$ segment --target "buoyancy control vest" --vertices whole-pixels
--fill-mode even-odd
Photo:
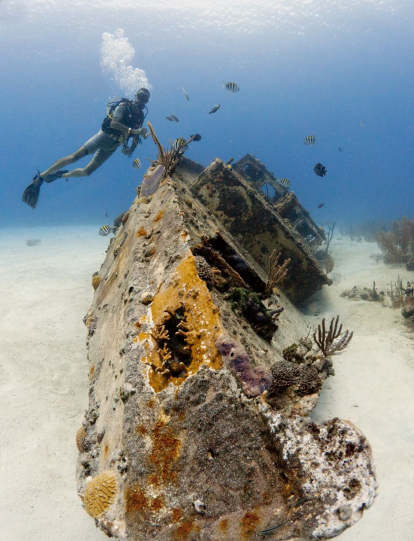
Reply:
[[[120,122],[129,128],[134,129],[139,129],[143,123],[148,111],[145,106],[146,112],[144,115],[143,109],[134,102],[126,98],[115,98],[107,104],[107,115],[102,123],[101,128],[105,133],[119,137],[123,135],[122,131],[110,127],[115,109],[121,105],[126,105],[124,113]]]

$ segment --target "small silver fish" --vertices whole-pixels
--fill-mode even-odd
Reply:
[[[112,232],[116,229],[111,226],[107,225],[103,225],[99,230],[99,235],[102,236],[106,236]]]
[[[284,178],[280,178],[276,180],[287,189],[289,189],[290,183],[290,181],[288,179]]]
[[[240,90],[240,88],[236,83],[232,82],[228,82],[223,84],[223,86],[228,90],[232,92],[239,92]]]
[[[215,105],[211,111],[209,111],[209,114],[212,114],[216,112],[220,107],[220,105]]]
[[[133,168],[137,168],[137,169],[141,168],[141,163],[139,159],[140,158],[136,158],[133,162]]]
[[[186,91],[182,86],[181,88],[182,90],[186,99],[189,101],[190,98],[189,97],[188,93]]]
[[[170,118],[174,121],[179,122],[179,119],[174,115],[170,114]]]
[[[170,116],[167,116],[166,119],[172,122],[175,120]]]
[[[316,141],[316,137],[314,135],[310,135],[305,138],[304,143],[305,144],[309,146],[314,145]]]

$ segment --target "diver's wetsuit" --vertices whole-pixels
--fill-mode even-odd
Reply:
[[[120,145],[124,144],[127,137],[128,130],[121,130],[109,128],[108,132],[101,130],[84,144],[81,148],[74,153],[57,161],[47,170],[39,175],[47,181],[47,176],[52,174],[66,166],[77,161],[86,155],[91,155],[96,153],[88,164],[83,168],[78,168],[66,173],[62,174],[61,178],[77,177],[88,176],[103,164],[117,149]],[[135,118],[134,126],[128,126],[125,122],[125,116],[127,116],[128,108],[127,104],[124,103],[117,106],[114,111],[111,124],[121,123],[127,127],[140,128],[144,120],[144,115],[139,107],[140,116],[137,112],[136,116],[141,118]],[[133,103],[130,107],[138,107]]]

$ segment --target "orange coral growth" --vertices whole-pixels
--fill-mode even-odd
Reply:
[[[158,214],[154,220],[156,222],[157,222],[161,219],[164,214],[165,211],[163,210],[161,210]]]
[[[150,503],[150,509],[155,512],[158,511],[164,507],[164,496],[161,495],[153,499]]]
[[[190,251],[188,256],[179,264],[171,281],[155,295],[151,307],[156,337],[158,330],[180,310],[183,315],[179,317],[179,322],[175,333],[182,341],[189,353],[189,360],[180,372],[181,359],[175,359],[171,353],[170,342],[167,340],[161,344],[159,340],[154,340],[156,346],[151,355],[150,361],[151,369],[149,373],[150,382],[155,391],[159,392],[168,386],[171,381],[177,386],[190,375],[196,373],[203,364],[216,370],[220,369],[222,365],[221,356],[215,345],[218,337],[222,331],[218,308],[214,305],[209,291],[204,281],[199,278],[194,257]],[[176,363],[176,370],[171,370],[171,363]]]
[[[229,524],[229,519],[225,518],[226,519],[222,519],[219,523],[219,528],[222,532],[226,532],[228,530]]]
[[[254,532],[254,531],[258,529],[258,526],[260,522],[259,516],[255,513],[251,512],[246,512],[244,516],[242,517],[241,522],[242,534],[245,539],[249,539]]]
[[[154,465],[156,472],[155,474],[151,476],[151,485],[159,486],[161,481],[164,483],[175,481],[176,477],[176,473],[173,469],[173,465],[179,455],[180,441],[173,433],[172,429],[166,425],[164,421],[158,421],[153,428],[153,439],[152,437],[153,447],[150,457],[150,461]]]
[[[183,514],[182,510],[173,508],[172,510],[171,508],[172,516],[173,514],[172,521],[174,522],[178,522],[181,518]]]
[[[147,406],[149,409],[153,409],[156,405],[157,403],[155,399],[153,398],[152,398],[147,402]]]
[[[192,521],[186,521],[179,525],[173,534],[176,540],[179,541],[187,539],[194,527],[194,522]]]
[[[137,433],[141,435],[142,436],[146,435],[148,432],[148,430],[146,426],[144,425],[137,425],[136,429]]]
[[[146,230],[141,226],[136,233],[135,237],[138,238],[142,236],[146,236],[147,234]]]
[[[141,488],[138,483],[133,483],[130,487],[126,488],[124,493],[125,499],[125,506],[127,513],[138,514],[144,509],[148,508],[148,502],[147,498],[145,494]]]

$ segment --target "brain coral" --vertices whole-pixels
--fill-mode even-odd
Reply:
[[[100,516],[113,504],[117,490],[116,479],[114,472],[111,470],[106,470],[95,477],[87,484],[84,495],[84,505],[88,514],[94,518],[98,518]]]
[[[84,443],[86,435],[86,431],[84,427],[83,426],[77,431],[76,438],[76,442],[79,452],[85,452],[85,448]]]
[[[92,278],[92,285],[94,290],[96,290],[98,287],[101,281],[101,276],[97,275],[99,274],[94,274]]]

